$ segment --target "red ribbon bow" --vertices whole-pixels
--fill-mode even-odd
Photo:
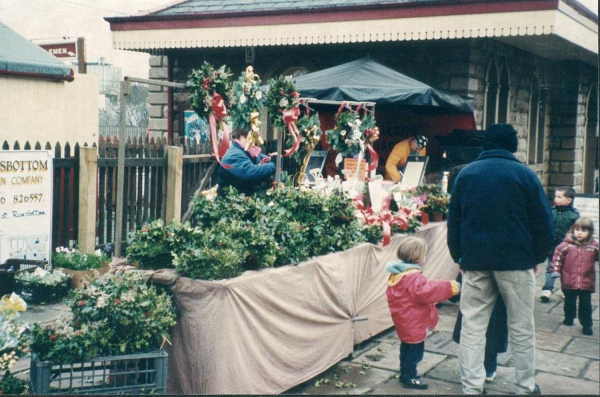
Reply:
[[[218,142],[217,123],[221,121],[227,114],[227,109],[221,95],[215,92],[212,96],[211,112],[209,116],[209,121],[213,151],[213,155],[218,163],[225,168],[231,169],[232,166],[222,163],[220,159],[224,156],[228,149],[230,144],[229,137],[229,129],[227,125],[223,123],[223,137],[219,146]]]
[[[300,143],[300,134],[296,125],[296,121],[297,121],[300,114],[300,110],[298,106],[292,108],[283,112],[283,118],[287,126],[288,130],[292,135],[294,139],[292,146],[284,152],[283,157],[287,157],[291,155],[297,151],[299,147]]]

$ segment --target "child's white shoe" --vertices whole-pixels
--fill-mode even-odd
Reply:
[[[486,374],[485,381],[488,382],[493,382],[495,380],[497,372],[493,372],[492,374]]]

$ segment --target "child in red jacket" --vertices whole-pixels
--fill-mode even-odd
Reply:
[[[400,349],[400,381],[405,388],[416,389],[427,389],[428,385],[421,381],[417,373],[417,364],[422,360],[424,352],[424,344],[427,334],[427,328],[432,329],[437,325],[439,317],[435,304],[460,293],[460,285],[455,281],[429,281],[423,276],[420,265],[424,262],[427,251],[427,245],[424,239],[410,235],[401,241],[397,253],[400,261],[390,261],[385,268],[391,273],[386,293],[389,307],[397,334],[401,342]]]
[[[593,329],[591,295],[595,290],[596,279],[595,268],[595,263],[598,259],[599,245],[593,237],[594,228],[593,221],[587,217],[583,217],[576,220],[564,240],[555,250],[549,270],[553,278],[561,277],[561,288],[565,296],[564,307],[565,318],[563,324],[571,327],[577,312],[576,307],[577,300],[579,297],[579,308],[578,315],[579,321],[583,328],[582,332],[586,335],[593,335]]]

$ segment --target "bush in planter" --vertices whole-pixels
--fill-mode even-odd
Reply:
[[[160,346],[164,338],[168,338],[168,331],[175,323],[174,306],[170,296],[162,290],[146,284],[147,276],[139,273],[129,273],[122,275],[106,274],[92,280],[80,289],[71,290],[65,302],[70,306],[74,316],[68,323],[65,320],[42,326],[36,323],[31,332],[31,351],[42,361],[49,360],[57,364],[66,363],[98,356],[134,353]]]
[[[423,184],[415,187],[404,192],[405,195],[409,197],[418,198],[422,203],[421,210],[431,216],[434,214],[446,214],[448,210],[448,206],[450,198],[450,195],[442,190],[441,186],[436,184]]]
[[[94,277],[97,274],[102,274],[107,273],[110,269],[110,258],[109,254],[111,249],[110,245],[106,245],[105,250],[98,249],[92,254],[80,251],[77,247],[71,249],[64,247],[57,247],[55,252],[52,256],[52,263],[55,268],[60,268],[63,272],[72,275],[72,288],[79,288],[83,280]]]
[[[110,258],[107,253],[97,249],[94,254],[82,252],[77,248],[70,249],[65,247],[57,247],[55,252],[52,256],[52,263],[55,268],[61,268],[78,271],[99,269],[105,266],[110,262]]]
[[[63,272],[59,269],[48,271],[41,268],[36,268],[34,272],[23,272],[15,276],[16,292],[22,296],[26,300],[33,303],[43,303],[60,298],[65,296],[70,287],[72,275]]]

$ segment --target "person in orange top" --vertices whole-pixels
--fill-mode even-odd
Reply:
[[[412,155],[422,156],[426,156],[426,149],[428,138],[422,135],[417,135],[417,136],[406,139],[396,144],[392,150],[385,164],[386,174],[385,179],[394,181],[396,184],[403,178],[398,170],[406,165],[408,157]]]
[[[427,329],[432,329],[437,325],[439,317],[435,304],[445,300],[460,293],[460,284],[453,280],[427,280],[421,270],[421,265],[425,259],[427,251],[427,244],[424,239],[414,236],[409,236],[401,241],[397,251],[398,260],[387,262],[386,269],[390,273],[386,293],[388,304],[397,334],[400,340],[400,382],[405,388],[414,389],[427,389],[427,383],[423,382],[417,374],[417,364],[422,360],[424,352],[424,343],[427,336]]]

